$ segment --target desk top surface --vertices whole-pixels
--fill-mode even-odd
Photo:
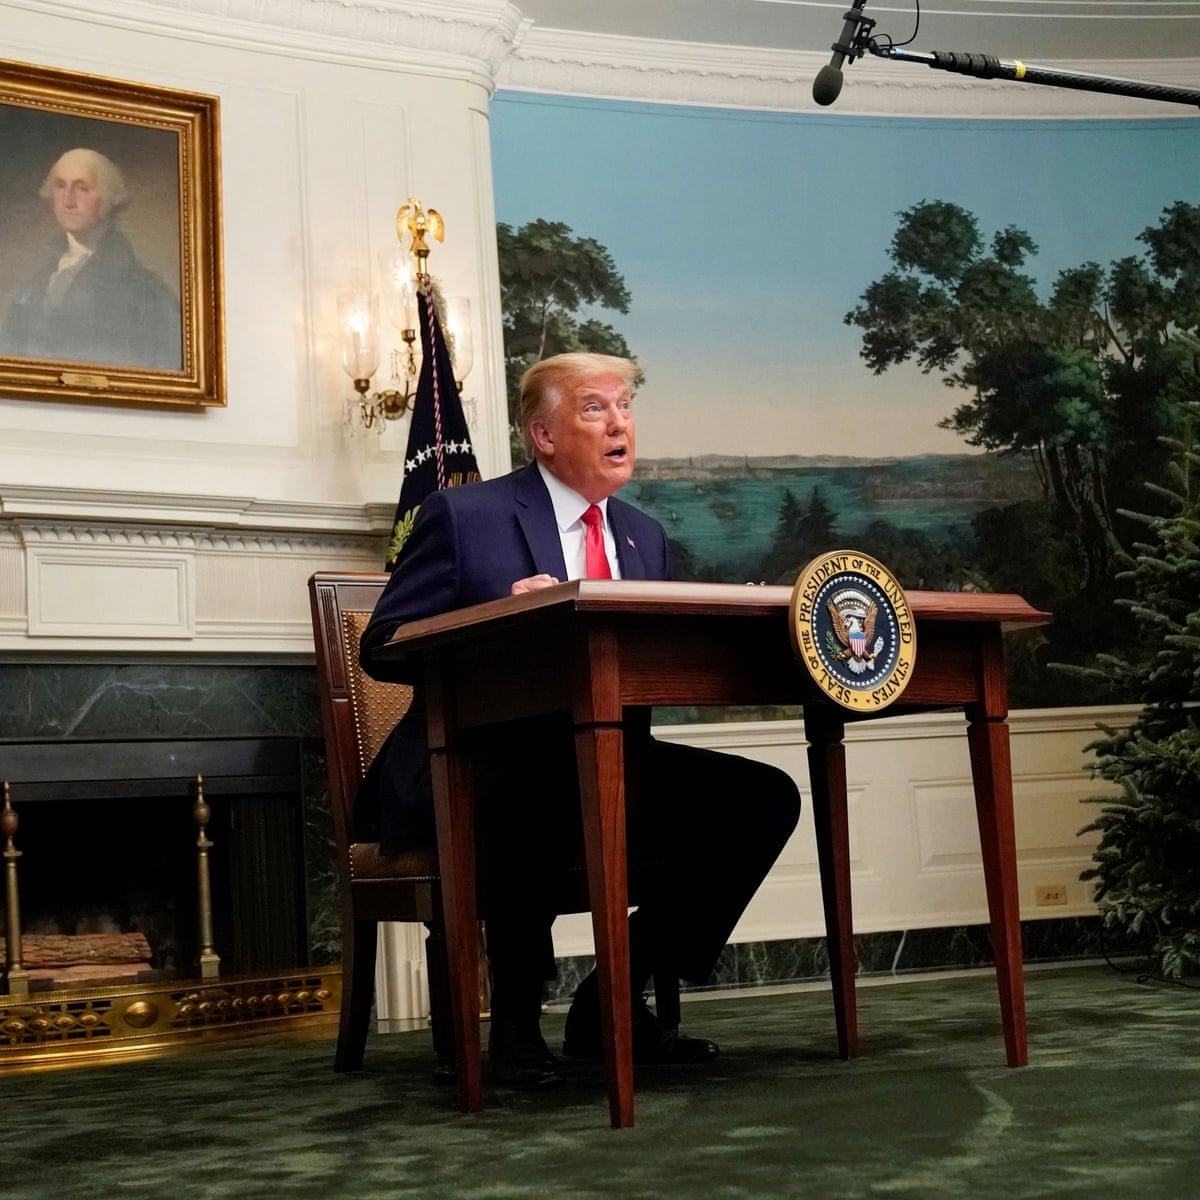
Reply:
[[[385,658],[402,657],[423,647],[467,634],[486,624],[501,626],[555,614],[661,615],[665,616],[787,617],[794,589],[778,586],[627,580],[578,580],[469,607],[404,625],[378,653]],[[1015,594],[911,591],[905,593],[918,626],[932,622],[995,624],[1005,630],[1026,628],[1049,623],[1052,615],[1034,608]]]

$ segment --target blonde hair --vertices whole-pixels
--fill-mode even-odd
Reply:
[[[525,371],[520,382],[520,417],[526,452],[532,456],[532,442],[529,431],[533,421],[553,411],[561,401],[568,381],[605,374],[617,374],[632,392],[643,377],[642,369],[633,361],[623,357],[587,352],[568,352],[539,361]]]

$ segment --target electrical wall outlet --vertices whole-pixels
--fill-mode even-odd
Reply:
[[[1037,906],[1067,905],[1067,888],[1065,884],[1039,886],[1035,887],[1035,902]]]

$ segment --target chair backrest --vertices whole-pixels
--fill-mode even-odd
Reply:
[[[331,807],[339,852],[344,855],[355,840],[352,817],[353,804],[358,785],[385,738],[407,710],[413,697],[411,687],[374,681],[362,671],[358,659],[359,638],[388,579],[387,573],[317,572],[309,580],[317,674],[328,767]]]

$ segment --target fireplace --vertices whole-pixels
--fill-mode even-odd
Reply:
[[[126,739],[58,739],[0,742],[0,778],[8,782],[6,877],[9,937],[19,909],[21,956],[8,955],[7,996],[0,997],[0,1061],[25,1061],[41,1052],[59,1056],[73,1047],[92,1050],[219,1031],[243,1032],[268,1020],[333,1018],[339,997],[335,971],[312,966],[304,807],[304,738],[266,736]]]

